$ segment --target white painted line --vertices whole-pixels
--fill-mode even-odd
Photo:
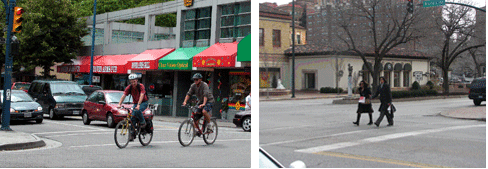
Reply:
[[[112,144],[101,144],[91,145],[73,146],[68,147],[70,148],[82,148],[95,147],[112,146],[116,147],[116,144],[114,143],[110,143]],[[231,139],[227,140],[216,140],[215,145],[218,142],[225,142],[242,141],[251,141],[251,139]],[[149,144],[166,144],[173,143],[177,143],[180,141],[153,141]],[[192,143],[199,142],[203,142],[203,140],[194,140],[194,142]],[[141,144],[137,142],[139,141],[134,141],[135,144],[136,142],[140,145]]]
[[[314,153],[333,150],[338,149],[354,146],[362,144],[374,143],[384,141],[411,136],[413,136],[432,133],[445,131],[450,130],[462,129],[478,127],[486,127],[486,124],[480,124],[482,125],[478,125],[456,126],[436,129],[432,129],[416,131],[411,132],[399,133],[392,134],[375,137],[365,139],[356,141],[349,142],[345,142],[333,144],[322,146],[315,147],[304,149],[295,150],[295,152],[310,153]]]
[[[330,137],[332,137],[351,134],[362,132],[364,131],[362,130],[358,130],[360,131],[356,131],[340,133],[324,136],[308,138],[296,140],[283,141],[279,142],[270,143],[266,144],[262,144],[260,145],[261,147],[273,145],[283,144],[297,142],[310,140],[319,139]]]
[[[295,126],[283,127],[279,128],[265,129],[260,129],[260,132],[269,131],[282,130],[291,129],[300,128],[304,128],[313,126],[317,126],[315,125],[303,125],[301,126]]]
[[[102,129],[94,127],[90,127],[86,125],[77,125],[69,124],[58,122],[50,121],[46,121],[46,123],[51,123],[64,125],[76,127],[87,128],[95,130],[105,130],[103,129]]]

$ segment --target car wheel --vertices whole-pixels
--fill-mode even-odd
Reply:
[[[106,118],[107,124],[108,127],[110,128],[114,128],[116,124],[115,123],[112,113],[108,113]]]
[[[83,122],[85,125],[89,125],[91,122],[91,120],[89,119],[87,111],[85,111],[87,110],[83,111],[83,115],[82,116]]]
[[[56,119],[57,117],[54,111],[54,109],[50,108],[49,111],[49,118],[52,119]]]
[[[36,119],[36,123],[39,123],[37,124],[42,123],[43,119]]]
[[[251,118],[249,117],[245,117],[242,122],[242,129],[245,131],[250,132],[251,130]]]
[[[474,99],[473,101],[476,106],[479,106],[480,105],[482,101],[478,99]]]

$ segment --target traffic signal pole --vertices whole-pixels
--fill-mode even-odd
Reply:
[[[0,129],[0,130],[5,131],[13,131],[10,127],[10,118],[11,96],[11,85],[12,72],[13,60],[11,56],[11,41],[13,24],[13,10],[16,5],[16,0],[10,0],[9,5],[8,3],[7,5],[5,0],[1,0],[4,2],[6,10],[7,22],[8,27],[7,28],[6,50],[5,57],[5,62],[4,85],[3,102],[2,113],[2,125]]]

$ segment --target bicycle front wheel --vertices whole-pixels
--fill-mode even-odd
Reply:
[[[205,131],[203,135],[204,142],[207,144],[213,144],[215,141],[217,137],[218,133],[218,127],[216,122],[214,119],[210,120],[210,125],[205,124],[207,123],[206,121],[204,124],[205,129],[203,130]]]
[[[195,135],[195,130],[193,124],[193,120],[188,119],[184,121],[183,121],[180,126],[179,128],[178,135],[178,139],[181,145],[186,147],[190,145],[194,139]]]
[[[129,125],[125,120],[118,123],[115,128],[114,138],[116,145],[120,148],[124,148],[128,145],[130,133]]]

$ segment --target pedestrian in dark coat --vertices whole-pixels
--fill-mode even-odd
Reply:
[[[392,99],[391,92],[389,84],[387,84],[385,79],[384,77],[380,77],[380,84],[377,89],[375,94],[373,95],[373,99],[380,95],[380,100],[381,104],[379,109],[380,113],[380,115],[374,124],[378,127],[382,120],[385,115],[388,121],[388,126],[392,126],[393,124],[393,119],[392,115],[388,112],[388,108],[391,104],[392,103]]]
[[[372,125],[373,124],[372,117],[372,113],[374,112],[372,108],[372,105],[370,101],[371,97],[371,91],[367,83],[364,80],[360,82],[360,86],[358,90],[360,96],[365,98],[365,103],[358,103],[357,115],[357,119],[355,123],[354,121],[353,124],[359,125],[360,118],[362,113],[368,113],[369,117],[369,121],[368,125]]]

